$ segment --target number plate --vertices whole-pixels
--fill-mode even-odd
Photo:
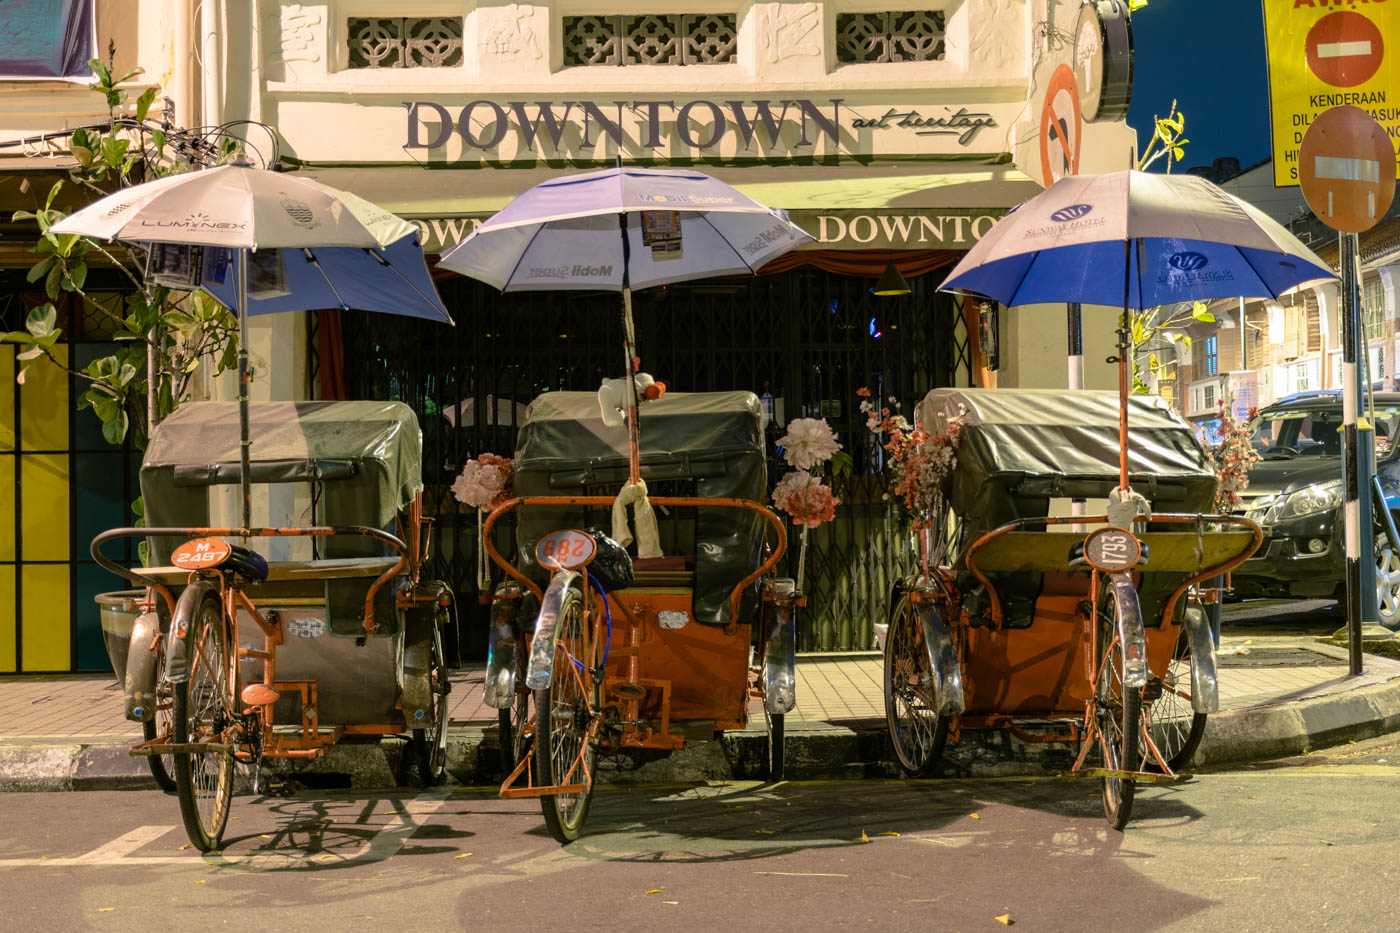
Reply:
[[[1090,534],[1085,540],[1085,556],[1090,565],[1101,571],[1110,573],[1128,569],[1136,565],[1141,555],[1141,544],[1130,532],[1118,528],[1110,527],[1100,529]]]
[[[565,530],[548,534],[538,542],[535,551],[536,559],[541,566],[550,569],[577,569],[586,565],[592,560],[596,552],[596,543],[591,536],[581,531],[573,530]]]
[[[187,542],[179,546],[172,554],[172,562],[175,566],[189,570],[209,569],[219,566],[231,555],[232,549],[228,543],[216,538],[199,538]]]

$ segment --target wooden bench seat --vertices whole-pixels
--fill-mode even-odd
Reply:
[[[387,572],[399,562],[398,557],[373,557],[369,558],[338,558],[303,561],[280,561],[268,563],[268,583],[312,583],[325,580],[365,578],[369,580],[375,579]],[[172,566],[162,566],[149,568],[137,568],[138,572],[153,578],[166,585],[176,585],[183,584],[191,571]]]

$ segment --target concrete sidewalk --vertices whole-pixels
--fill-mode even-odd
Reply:
[[[1227,627],[1220,654],[1221,713],[1211,716],[1195,762],[1196,766],[1301,753],[1322,746],[1400,729],[1400,661],[1367,654],[1365,673],[1353,679],[1347,675],[1346,649],[1318,644],[1313,638],[1274,635],[1232,638]],[[127,750],[140,739],[140,727],[123,719],[121,690],[111,675],[0,676],[0,790],[56,790],[153,785],[144,760],[130,757]],[[789,779],[895,775],[885,732],[880,655],[867,653],[835,656],[801,656],[798,666],[798,708],[786,717],[788,774]],[[605,756],[600,763],[600,781],[689,781],[763,776],[766,759],[766,734],[761,704],[753,702],[749,729],[712,740],[702,735],[674,754],[636,752]],[[501,779],[496,741],[496,711],[482,703],[483,669],[474,667],[454,673],[450,707],[449,769],[462,783],[490,783]],[[286,766],[282,773],[309,786],[384,786],[402,778],[402,741],[340,745],[320,761]],[[1004,734],[965,730],[957,747],[950,744],[946,772],[968,774],[1040,773],[1064,769],[1068,752],[1062,748],[1026,745]]]

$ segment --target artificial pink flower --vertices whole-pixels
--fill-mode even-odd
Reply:
[[[511,498],[512,494],[513,463],[511,459],[485,452],[474,460],[469,460],[451,487],[454,496],[462,503],[477,508],[493,508]]]
[[[796,524],[814,528],[827,521],[834,520],[834,508],[839,502],[830,489],[804,469],[787,474],[777,485],[773,493],[774,506],[788,513]]]

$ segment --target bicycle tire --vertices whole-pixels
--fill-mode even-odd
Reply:
[[[172,631],[184,630],[189,641],[189,678],[173,685],[173,740],[178,745],[221,739],[227,727],[237,720],[226,688],[237,685],[229,680],[233,671],[229,652],[230,636],[217,594],[201,587],[191,586],[182,594],[172,625]],[[200,753],[174,753],[175,781],[183,820],[190,842],[203,853],[218,848],[227,822],[232,794],[234,760],[231,751],[215,751]]]

